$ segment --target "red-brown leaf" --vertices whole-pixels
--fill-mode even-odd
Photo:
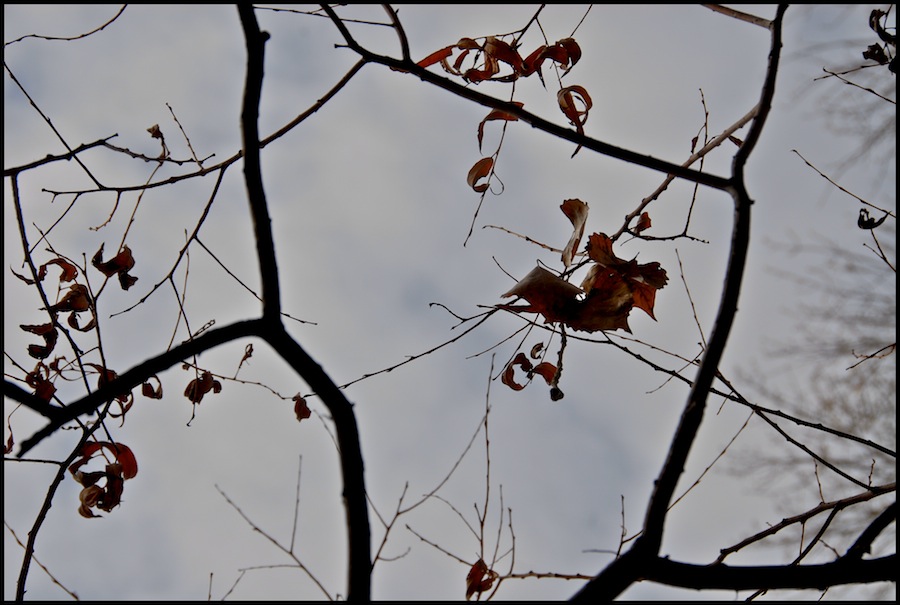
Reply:
[[[481,47],[476,41],[470,38],[464,37],[457,42],[456,47],[462,50],[464,49],[469,50],[476,49],[480,49]]]
[[[30,356],[37,359],[44,359],[48,357],[54,349],[58,336],[56,329],[53,323],[47,323],[38,325],[20,325],[20,328],[28,332],[41,336],[45,340],[45,345],[30,344],[27,349]]]
[[[466,582],[466,599],[469,600],[474,593],[481,593],[489,590],[499,575],[491,569],[490,571],[483,560],[479,559],[470,569],[467,575]]]
[[[523,352],[519,352],[516,356],[506,367],[501,377],[502,383],[517,391],[524,389],[525,385],[517,383],[514,376],[515,366],[521,366],[523,371],[528,372],[532,369],[532,365]]]
[[[578,297],[584,293],[580,288],[566,281],[547,270],[537,266],[511,289],[500,297],[504,298],[514,296],[521,297],[530,304],[526,306],[501,305],[502,308],[516,312],[533,312],[543,314],[546,324],[559,321],[566,322],[572,315],[578,304]]]
[[[492,36],[488,36],[483,47],[485,54],[494,59],[509,64],[517,74],[523,70],[523,62],[521,57],[517,51],[508,43]]]
[[[417,65],[421,67],[426,68],[447,58],[452,55],[452,50],[455,46],[450,46],[437,50],[418,62]]]
[[[50,306],[49,310],[53,312],[66,311],[71,311],[78,312],[90,309],[90,300],[86,286],[79,284],[73,284],[68,291],[58,303]]]
[[[295,402],[294,411],[298,421],[299,422],[311,416],[311,411],[308,407],[304,398],[299,394],[299,393],[293,397],[293,401]]]
[[[479,151],[481,150],[483,135],[484,123],[491,120],[498,120],[517,121],[518,117],[506,111],[498,109],[494,109],[478,124],[478,137]],[[519,102],[512,102],[519,107],[523,107],[523,103]]]
[[[210,373],[204,371],[199,378],[190,381],[183,395],[188,398],[193,403],[200,403],[205,394],[212,390],[215,393],[219,393],[222,387],[220,382],[214,379]]]
[[[59,265],[62,271],[59,279],[60,283],[65,282],[72,281],[78,276],[78,270],[76,266],[64,259],[57,257],[40,266],[39,277],[41,281],[46,273],[46,269],[48,265],[55,264]]]
[[[142,383],[142,395],[148,398],[155,399],[162,399],[163,395],[163,391],[161,383],[157,376],[153,375],[151,378],[155,379],[158,386],[154,387],[149,381]]]
[[[644,211],[640,216],[637,224],[633,230],[636,233],[640,233],[647,229],[651,227],[652,223],[648,213]]]
[[[578,43],[572,37],[559,40],[556,44],[564,48],[568,56],[569,64],[567,70],[574,66],[580,59],[582,55],[582,52]]]
[[[101,244],[101,246],[92,259],[92,265],[108,277],[113,275],[122,271],[127,271],[133,267],[135,263],[129,247],[127,245],[114,257],[106,262],[102,261],[102,257],[104,244]]]
[[[630,287],[624,278],[616,270],[594,265],[582,285],[589,292],[576,314],[567,324],[574,329],[589,332],[620,329],[631,332],[627,319],[633,305],[633,298]]]
[[[541,362],[532,370],[533,374],[537,374],[543,377],[547,384],[551,385],[554,378],[557,372],[557,366],[548,362]]]
[[[102,257],[104,246],[102,243],[99,249],[92,259],[92,265],[108,277],[117,275],[122,289],[127,291],[139,278],[127,274],[136,264],[130,249],[127,245],[123,246],[122,250],[114,257],[106,262],[102,261]]]
[[[566,199],[561,206],[563,212],[573,224],[573,232],[567,244],[562,253],[562,262],[567,270],[572,263],[573,258],[577,250],[583,235],[585,224],[588,214],[588,205],[579,199]]]
[[[88,462],[91,456],[102,449],[106,449],[115,459],[120,466],[121,475],[123,479],[130,479],[137,475],[138,467],[135,456],[129,447],[121,443],[101,442],[87,442],[82,446],[80,451],[81,459],[74,462],[70,465],[69,470],[73,475],[78,471],[81,466]]]
[[[489,183],[478,183],[478,181],[488,176],[491,172],[494,161],[492,157],[487,157],[481,159],[472,166],[467,175],[467,182],[474,191],[481,193],[487,190]]]

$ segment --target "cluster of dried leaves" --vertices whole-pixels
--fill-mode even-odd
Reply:
[[[515,296],[525,300],[527,305],[499,305],[500,308],[519,313],[528,312],[543,315],[545,323],[559,323],[572,329],[590,332],[621,329],[631,333],[627,318],[634,307],[640,308],[655,320],[654,309],[656,292],[668,282],[666,272],[658,262],[639,264],[636,259],[622,260],[612,250],[612,241],[605,233],[594,233],[588,237],[585,253],[589,270],[579,287],[541,266],[536,267],[501,297]],[[574,231],[562,254],[562,261],[567,270],[571,267],[575,253],[582,237],[589,205],[577,199],[568,199],[561,205],[562,210],[573,223]],[[639,223],[639,229],[650,225],[648,217]]]
[[[633,308],[640,308],[655,320],[654,309],[657,290],[663,288],[668,280],[666,272],[657,261],[640,265],[636,259],[622,260],[612,250],[612,240],[605,233],[594,233],[589,236],[584,252],[585,260],[573,266],[584,231],[589,209],[587,204],[577,199],[566,199],[560,208],[573,224],[573,232],[560,257],[565,269],[563,275],[558,275],[538,265],[501,297],[518,297],[528,304],[500,304],[498,308],[518,313],[536,313],[544,317],[544,323],[556,324],[576,330],[591,332],[621,329],[630,333],[628,318]],[[517,366],[531,379],[536,374],[542,376],[551,388],[551,399],[558,400],[563,396],[557,385],[559,378],[559,367],[544,360],[535,366],[524,353],[519,352],[506,367],[502,375],[502,382],[514,390],[522,390],[525,385],[516,382],[514,375]],[[580,286],[567,281],[564,276],[586,264],[588,271]],[[652,226],[649,215],[643,212],[634,230],[635,234]],[[540,358],[540,346],[531,349],[531,359]]]
[[[563,70],[563,76],[578,62],[582,54],[580,47],[574,38],[564,38],[550,45],[541,45],[525,58],[520,55],[516,47],[498,37],[488,35],[481,44],[472,38],[464,37],[455,44],[439,49],[417,63],[421,67],[427,67],[439,63],[447,73],[463,78],[467,82],[475,84],[485,81],[510,82],[536,74],[545,85],[542,68],[544,62],[549,60]],[[557,101],[560,109],[580,134],[584,134],[584,126],[593,103],[586,89],[578,85],[561,87],[557,94]],[[478,193],[484,193],[490,185],[487,180],[493,171],[494,157],[484,157],[476,162],[467,174],[467,183]],[[480,122],[478,128],[479,151],[482,143],[485,122],[493,120],[517,121],[518,117],[507,111],[494,109]],[[455,51],[461,51],[451,63],[450,59]],[[472,57],[471,67],[462,67]],[[523,107],[523,103],[513,102],[518,107]]]
[[[84,487],[79,495],[80,503],[79,512],[83,517],[92,518],[97,516],[90,510],[94,508],[108,512],[120,504],[125,481],[136,476],[138,469],[136,459],[129,447],[121,443],[101,442],[86,442],[81,448],[79,453],[81,457],[70,465],[68,469],[75,480]],[[108,461],[104,470],[87,472],[80,469],[93,459],[96,454],[104,454],[104,449],[115,461]]]

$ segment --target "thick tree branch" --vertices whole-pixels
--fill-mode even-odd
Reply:
[[[871,551],[871,546],[874,541],[884,530],[891,522],[896,522],[896,500],[880,513],[862,533],[856,541],[848,550],[843,559],[852,560],[861,560],[863,556]]]
[[[247,44],[248,62],[244,102],[241,119],[243,138],[244,170],[249,202],[253,219],[263,292],[263,320],[267,327],[264,337],[320,397],[329,410],[336,427],[344,485],[343,495],[348,525],[348,576],[347,599],[370,601],[371,573],[370,533],[362,457],[358,429],[352,406],[341,391],[324,371],[286,331],[281,321],[278,273],[270,218],[261,176],[258,114],[264,71],[264,46],[269,34],[260,31],[252,5],[239,4],[238,9]],[[343,79],[344,84],[363,64],[359,64]]]
[[[280,321],[280,286],[269,212],[262,180],[259,141],[258,117],[264,72],[264,48],[270,34],[260,31],[252,5],[239,4],[238,9],[245,36],[247,51],[247,70],[241,120],[244,162],[244,174],[253,224],[262,285],[263,317],[276,322]]]
[[[695,589],[752,590],[762,587],[770,589],[812,589],[823,590],[831,586],[889,581],[896,580],[896,554],[879,558],[853,561],[844,558],[825,564],[734,567],[723,564],[713,565],[694,565],[672,561],[666,558],[656,558],[645,570],[644,579],[667,585]]]
[[[283,328],[268,332],[265,339],[280,355],[306,382],[328,408],[335,426],[344,484],[343,495],[347,520],[349,549],[348,589],[347,600],[370,600],[372,563],[371,556],[370,532],[363,464],[358,427],[352,405],[327,374]]]

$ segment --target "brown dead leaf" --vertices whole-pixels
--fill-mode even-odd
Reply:
[[[580,288],[566,281],[549,271],[538,266],[530,272],[511,289],[500,297],[505,298],[518,295],[530,304],[523,306],[499,305],[502,308],[516,312],[533,312],[543,315],[546,323],[550,323],[559,321],[566,322],[576,310],[579,302],[578,297],[584,293]]]
[[[445,60],[452,55],[453,46],[448,46],[432,53],[417,63],[418,66],[426,68],[434,64]]]
[[[56,328],[52,322],[38,325],[19,325],[22,330],[41,336],[45,340],[45,345],[30,344],[27,349],[30,356],[37,359],[45,359],[52,353],[58,338]]]
[[[561,206],[563,212],[573,224],[573,232],[567,244],[562,253],[562,261],[566,269],[569,268],[582,238],[589,209],[588,205],[579,199],[566,199]]]
[[[149,378],[154,379],[158,386],[154,387],[149,381],[142,383],[142,396],[152,399],[162,399],[163,393],[161,382],[155,374]]]
[[[584,125],[588,118],[589,112],[592,107],[592,100],[590,96],[582,86],[575,85],[562,88],[557,94],[558,103],[561,110],[580,135],[584,135]],[[573,153],[573,157],[581,149],[580,144]]]
[[[299,393],[293,397],[293,401],[295,402],[294,411],[298,421],[299,422],[311,416],[311,411],[307,405],[304,397]]]
[[[508,43],[502,40],[492,36],[488,36],[482,49],[487,56],[493,58],[494,60],[506,63],[512,67],[514,73],[520,73],[523,68],[523,60],[517,51]]]
[[[489,569],[483,560],[479,559],[470,569],[467,575],[466,582],[466,599],[469,600],[476,593],[480,594],[490,589],[495,581],[499,576],[495,571]]]
[[[490,156],[479,160],[469,171],[467,177],[467,182],[472,189],[480,194],[486,191],[489,186],[488,182],[482,183],[478,183],[478,181],[489,176],[493,166],[494,160]]]
[[[90,298],[87,287],[81,284],[73,284],[68,291],[58,303],[49,307],[50,312],[70,311],[75,312],[79,312],[87,310],[91,308]]]
[[[501,378],[502,383],[517,391],[524,389],[525,385],[516,382],[514,376],[515,366],[517,365],[521,366],[523,370],[527,372],[532,369],[532,365],[523,353],[519,352],[511,362],[505,368]]]
[[[478,136],[477,136],[480,152],[482,145],[483,133],[485,122],[492,120],[518,121],[518,117],[508,112],[498,109],[494,109],[478,124]],[[513,104],[519,107],[523,107],[523,103],[519,102],[513,102]]]
[[[59,279],[60,283],[72,281],[77,277],[78,273],[77,267],[63,258],[57,257],[40,266],[38,280],[43,280],[47,270],[48,265],[55,264],[61,268],[61,273]]]
[[[80,454],[81,458],[72,463],[68,469],[73,478],[84,487],[79,496],[80,503],[79,512],[83,517],[90,518],[97,516],[90,510],[94,508],[109,512],[121,503],[121,498],[124,488],[124,481],[133,478],[139,472],[136,459],[131,449],[121,443],[101,442],[87,442],[81,447]],[[116,460],[107,464],[104,471],[85,472],[80,469],[91,460],[95,454],[104,450]],[[105,479],[105,485],[98,484]]]
[[[56,388],[50,380],[50,368],[39,361],[31,372],[27,373],[25,379],[26,384],[35,389],[34,395],[48,403],[55,393]]]
[[[139,279],[127,273],[134,267],[135,263],[131,250],[127,245],[123,246],[122,250],[114,257],[106,262],[102,261],[102,257],[104,245],[102,243],[99,249],[92,259],[92,265],[108,277],[117,275],[122,289],[127,290]]]
[[[632,231],[635,233],[640,233],[652,226],[651,220],[647,212],[643,212],[640,216],[637,224]]]
[[[211,373],[204,371],[198,379],[191,380],[184,392],[184,396],[189,399],[192,403],[200,403],[205,394],[211,391],[218,394],[222,388],[221,383],[213,378]]]

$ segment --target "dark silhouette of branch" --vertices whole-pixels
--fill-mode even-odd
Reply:
[[[852,560],[862,560],[863,555],[870,552],[872,543],[891,522],[896,522],[896,500],[872,521],[872,522],[862,533],[857,540],[848,550],[843,559]]]
[[[343,494],[347,518],[349,554],[347,599],[370,600],[371,577],[370,531],[364,479],[364,471],[357,424],[351,404],[326,373],[287,332],[281,322],[279,280],[270,218],[264,192],[260,164],[258,113],[264,70],[264,45],[270,34],[260,31],[252,6],[239,5],[238,10],[245,35],[248,57],[246,84],[241,120],[245,166],[244,170],[249,202],[252,214],[262,283],[264,338],[316,392],[330,411],[337,433],[344,484]]]
[[[641,574],[644,579],[668,585],[696,589],[716,589],[739,590],[753,589],[762,586],[774,589],[816,589],[823,590],[830,586],[891,580],[896,577],[896,554],[874,559],[853,561],[842,558],[827,564],[758,566],[696,565],[676,562],[662,557],[648,561]]]
[[[343,491],[347,520],[349,546],[348,599],[369,600],[371,588],[371,571],[370,532],[364,475],[364,469],[357,423],[351,404],[327,374],[282,327],[266,334],[266,340],[310,386],[329,409],[336,429],[344,486]]]
[[[252,219],[262,286],[263,317],[277,322],[280,314],[280,286],[269,212],[262,180],[260,160],[258,119],[264,69],[264,55],[265,43],[269,38],[269,34],[260,30],[251,6],[239,5],[239,12],[245,36],[247,52],[247,71],[241,118],[245,180]]]

